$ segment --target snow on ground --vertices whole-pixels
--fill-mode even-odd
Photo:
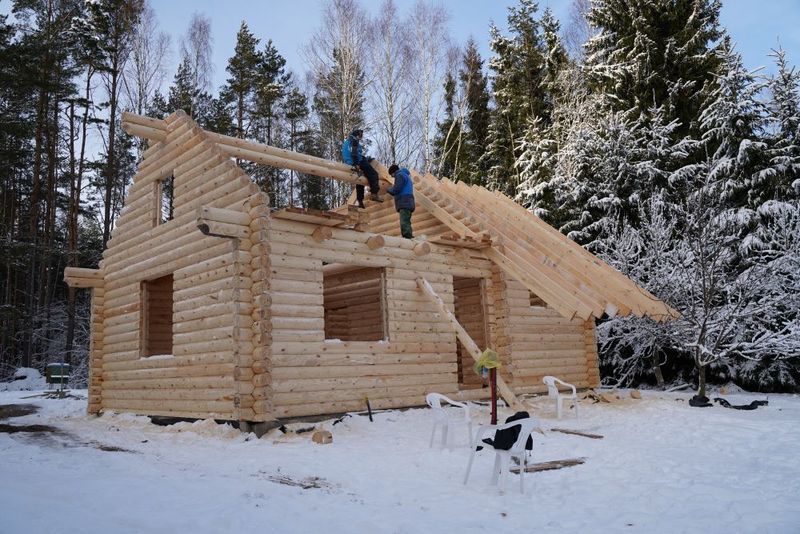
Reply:
[[[0,392],[5,391],[30,391],[41,390],[47,387],[46,380],[37,369],[31,368],[18,368],[14,373],[12,381],[0,383]]]
[[[259,439],[211,421],[157,427],[144,417],[128,415],[85,416],[85,391],[80,399],[30,398],[34,391],[0,392],[0,505],[0,533],[34,533],[60,531],[90,533],[220,532],[335,533],[501,532],[800,533],[800,464],[797,453],[800,437],[800,396],[771,394],[768,406],[752,411],[688,407],[689,393],[644,392],[644,399],[608,404],[581,404],[581,417],[556,420],[544,398],[535,402],[546,435],[535,434],[534,462],[585,457],[585,465],[526,475],[526,494],[519,493],[516,475],[511,477],[503,493],[488,484],[494,455],[484,449],[478,456],[468,485],[462,483],[468,457],[465,429],[457,429],[453,435],[463,446],[448,449],[428,448],[433,415],[426,409],[380,412],[371,423],[366,416],[354,415],[333,426],[332,421],[315,424],[332,432],[334,443],[321,446],[310,441],[311,433],[284,434],[276,430]],[[10,404],[33,404],[40,412],[10,418]],[[602,440],[548,431],[555,426],[604,435]],[[9,425],[50,425],[54,432],[10,432]],[[734,404],[745,404],[764,396],[740,393],[725,396]],[[488,423],[488,408],[481,405],[475,420]],[[296,422],[294,429],[313,426]]]

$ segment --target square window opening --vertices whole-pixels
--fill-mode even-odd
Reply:
[[[385,269],[341,264],[330,264],[323,267],[323,290],[325,339],[331,340],[336,339],[344,341],[376,341],[386,339],[387,325],[385,280],[386,276]]]
[[[173,274],[151,280],[141,282],[141,294],[142,298],[141,307],[141,338],[142,356],[168,355],[172,354],[173,344]]]

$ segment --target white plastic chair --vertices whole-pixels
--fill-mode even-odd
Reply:
[[[441,444],[443,448],[447,446],[448,432],[451,425],[462,424],[466,424],[468,432],[467,444],[471,443],[472,439],[472,423],[470,407],[465,403],[454,401],[444,395],[437,393],[429,393],[426,397],[427,404],[433,409],[435,419],[429,447],[433,447],[436,432],[437,428],[441,427]],[[460,412],[453,413],[453,411],[445,408],[442,403],[456,407],[461,408]]]
[[[539,419],[529,417],[529,418],[520,419],[501,425],[483,425],[479,428],[474,441],[463,484],[467,484],[478,445],[482,445],[488,448],[493,446],[481,443],[483,438],[489,432],[507,429],[517,426],[521,427],[518,437],[510,449],[506,450],[493,448],[495,455],[495,459],[491,483],[500,489],[499,478],[509,472],[510,466],[510,461],[512,457],[517,459],[520,467],[520,491],[524,494],[524,475],[528,462],[528,452],[525,447],[528,439],[534,429],[540,426]]]
[[[573,402],[576,418],[578,415],[578,401],[576,391],[576,387],[557,378],[552,376],[543,376],[543,382],[547,385],[548,393],[548,397],[555,399],[556,405],[557,418],[561,419],[562,409],[562,404],[564,399],[570,400]],[[561,393],[555,383],[557,383],[565,387],[571,388],[571,393]]]

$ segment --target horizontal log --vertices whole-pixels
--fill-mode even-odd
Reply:
[[[272,367],[316,367],[350,365],[388,365],[395,364],[412,365],[420,363],[451,363],[455,361],[455,352],[441,354],[437,353],[420,354],[400,353],[329,353],[307,354],[272,354]]]
[[[150,415],[159,415],[203,419],[210,418],[226,420],[232,418],[234,413],[233,401],[206,401],[184,400],[144,400],[122,399],[111,399],[103,398],[102,403],[103,410],[112,410]]]
[[[245,226],[209,220],[203,218],[198,215],[197,223],[197,227],[203,235],[214,237],[231,238],[236,238],[243,239],[250,237],[250,230],[249,225]]]
[[[151,368],[136,369],[115,371],[104,369],[102,377],[104,382],[170,378],[187,377],[200,377],[204,376],[217,377],[232,376],[234,367],[233,363],[225,363],[221,364],[214,364],[192,365],[183,367]]]
[[[119,380],[108,380],[103,383],[104,392],[115,390],[135,390],[142,391],[146,390],[199,389],[212,389],[227,390],[227,394],[234,391],[235,381],[232,374],[225,376],[169,376],[165,371],[164,377],[155,374],[153,378],[143,379]]]
[[[204,353],[182,357],[162,358],[138,358],[132,361],[106,362],[102,368],[106,371],[121,371],[163,368],[170,367],[175,368],[190,367],[200,365],[233,364],[233,351],[221,352]]]
[[[384,341],[366,342],[345,342],[321,341],[317,343],[287,341],[289,342],[273,342],[271,349],[273,354],[314,354],[333,353],[337,354],[360,353],[382,354],[395,353],[455,353],[455,343],[422,343],[418,342],[398,343]]]
[[[244,226],[249,226],[251,221],[251,217],[249,213],[242,212],[235,210],[218,208],[211,206],[203,206],[197,209],[197,217],[212,221]]]
[[[407,375],[430,375],[440,373],[451,373],[456,372],[456,362],[450,363],[437,363],[425,364],[421,363],[413,366],[397,365],[358,365],[311,367],[274,367],[272,371],[273,380],[276,384],[283,380],[289,379],[322,378],[357,376],[381,376],[388,375],[392,376]]]
[[[371,405],[378,400],[412,396],[424,396],[442,382],[431,384],[411,384],[404,386],[396,386],[392,387],[378,386],[354,389],[345,389],[339,388],[327,391],[317,392],[301,392],[275,393],[273,400],[276,406],[285,407],[291,405],[326,402],[352,401],[369,397]]]

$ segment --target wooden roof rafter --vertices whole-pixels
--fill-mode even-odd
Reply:
[[[417,203],[452,231],[452,239],[437,240],[441,244],[477,250],[546,301],[563,316],[588,318],[631,313],[661,321],[679,317],[678,313],[601,260],[500,193],[412,172]],[[145,163],[148,175],[159,176],[170,170],[170,159],[198,144],[211,146],[224,158],[237,158],[357,185],[367,185],[366,180],[345,164],[202,130],[180,110],[164,120],[123,113],[123,127],[128,133],[156,141],[144,154],[158,154],[155,161]],[[303,221],[329,228],[347,226],[341,219],[345,214],[323,215],[289,209],[273,212],[272,217]],[[373,164],[384,184],[391,181],[385,166]],[[169,150],[160,152],[168,135],[179,142]],[[353,229],[363,227],[360,218]]]

